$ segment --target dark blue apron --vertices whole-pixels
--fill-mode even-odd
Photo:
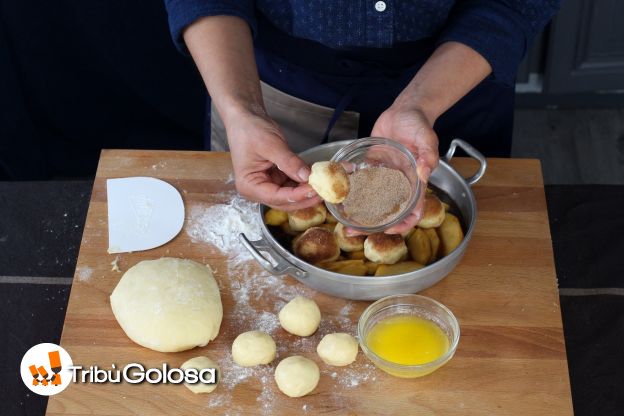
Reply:
[[[360,112],[359,137],[368,136],[378,116],[389,107],[434,50],[434,43],[431,39],[398,45],[387,49],[359,48],[344,50],[334,50],[315,42],[286,35],[260,15],[258,19],[258,33],[255,43],[256,60],[261,80],[283,92],[314,103],[336,109],[327,129],[325,141],[333,124],[344,110]],[[514,93],[513,89],[488,78],[439,118],[433,126],[440,139],[440,150],[444,151],[452,139],[457,137],[467,140],[488,157],[506,157],[510,156],[513,119]]]

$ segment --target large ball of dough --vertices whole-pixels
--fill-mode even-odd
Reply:
[[[218,286],[209,267],[193,261],[173,258],[163,258],[156,260],[148,260],[140,262],[126,271],[113,291],[110,297],[113,314],[128,337],[139,345],[161,352],[178,352],[200,346],[204,346],[218,335],[223,314],[221,300]]]
[[[337,242],[341,250],[348,252],[353,252],[363,250],[364,244],[366,237],[365,235],[351,236],[347,236],[345,228],[342,223],[337,223],[334,229],[334,233]]]
[[[211,376],[206,372],[204,372],[205,376],[200,377],[200,381],[194,384],[185,383],[183,384],[194,393],[210,393],[216,389],[219,377],[219,369],[216,363],[206,356],[199,356],[188,360],[182,364],[180,368],[183,370],[191,369],[195,369],[199,371],[210,369],[215,369],[215,383],[211,384],[201,382],[201,377],[207,379]]]
[[[290,227],[293,231],[304,231],[310,228],[325,222],[327,211],[324,205],[321,204],[316,206],[293,211],[288,213],[288,220]]]
[[[263,364],[268,364],[274,360],[276,353],[276,344],[270,335],[265,332],[259,331],[248,331],[237,336],[232,345],[232,355],[234,362],[243,367],[250,367]]]
[[[346,333],[333,333],[324,336],[317,347],[317,352],[321,359],[327,364],[335,366],[345,366],[350,364],[355,361],[358,351],[358,342],[354,337]]]
[[[341,203],[346,197],[349,191],[349,179],[346,171],[343,166],[339,163],[329,161],[315,162],[311,167],[311,173],[309,177],[309,184],[319,195],[325,201],[335,204]]]
[[[437,196],[433,194],[426,194],[425,197],[422,217],[418,224],[419,227],[427,229],[439,227],[445,219],[446,211],[444,206]]]
[[[307,230],[302,234],[293,240],[293,251],[296,256],[309,263],[318,263],[324,261],[332,261],[337,259],[340,255],[340,249],[333,232],[321,227],[314,227]]]
[[[320,372],[318,367],[313,361],[301,356],[291,356],[281,361],[276,368],[275,373],[275,380],[280,390],[289,397],[301,397],[313,391],[316,387],[320,378]]]
[[[279,320],[282,327],[287,331],[292,334],[305,337],[313,334],[318,328],[321,318],[320,310],[317,305],[313,300],[301,296],[297,296],[285,305],[279,312]]]
[[[388,264],[393,264],[400,260],[407,255],[408,250],[402,236],[398,234],[375,233],[368,236],[364,243],[364,251],[366,258],[375,263]]]

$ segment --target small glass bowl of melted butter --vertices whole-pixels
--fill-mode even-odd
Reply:
[[[370,305],[360,317],[358,325],[358,337],[362,351],[377,367],[396,377],[409,378],[421,377],[429,374],[446,364],[453,356],[459,343],[460,331],[458,321],[450,310],[439,302],[423,296],[410,294],[389,296],[381,299]]]

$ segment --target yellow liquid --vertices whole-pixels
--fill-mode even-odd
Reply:
[[[433,322],[416,316],[395,316],[380,321],[373,326],[367,336],[367,344],[372,351],[385,360],[395,363],[406,365],[417,365],[427,363],[438,359],[449,350],[449,341],[447,336],[439,326]]]

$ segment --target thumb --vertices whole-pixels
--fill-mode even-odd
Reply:
[[[431,173],[437,166],[439,162],[439,157],[438,152],[436,148],[425,147],[421,147],[418,151],[417,164],[417,171],[418,175],[422,181],[427,182]]]
[[[285,142],[271,150],[271,151],[267,158],[275,164],[279,170],[286,174],[291,179],[298,182],[307,182],[310,174],[310,169],[305,162],[289,149]]]

